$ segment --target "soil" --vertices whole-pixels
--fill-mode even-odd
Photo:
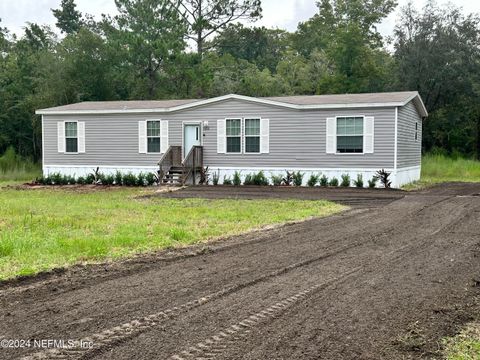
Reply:
[[[226,239],[177,251],[166,251],[112,264],[80,266],[31,278],[7,282],[0,285],[0,339],[85,339],[93,343],[93,348],[43,350],[36,348],[0,349],[0,359],[13,359],[26,356],[34,358],[135,359],[398,359],[441,358],[441,338],[456,333],[465,323],[475,320],[480,310],[480,184],[446,184],[418,192],[341,189],[190,188],[160,196],[221,198],[327,198],[345,203],[354,198],[352,210],[328,218],[312,220]]]

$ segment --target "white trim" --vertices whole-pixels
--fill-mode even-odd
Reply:
[[[63,165],[55,164],[53,165],[45,165],[45,167],[62,168],[83,168],[87,167],[92,169],[95,168],[95,170],[98,166],[100,169],[105,168],[109,169],[134,168],[143,168],[154,169],[158,169],[158,166],[139,166],[138,164],[134,165],[97,165],[99,164],[91,165]]]
[[[80,153],[79,148],[79,141],[78,124],[78,120],[67,120],[63,121],[63,129],[64,133],[63,134],[64,150],[63,154],[68,155],[76,155]],[[77,125],[76,124],[77,138],[76,136],[77,142],[77,151],[75,152],[68,152],[67,150],[67,146],[66,141],[67,143],[66,128],[66,123],[76,123]]]
[[[185,125],[196,125],[200,127],[199,134],[200,146],[203,146],[203,122],[201,121],[182,121],[182,159],[184,160],[186,155],[188,155],[189,154],[185,154],[185,136],[184,138],[185,132]]]
[[[398,155],[398,107],[395,107],[395,111],[394,130],[394,173],[398,172],[397,171],[397,169],[398,159],[397,161]]]
[[[44,127],[43,114],[41,117],[41,124],[42,132],[41,136],[42,142],[42,172],[44,171],[45,157],[45,143],[44,139],[45,135]],[[57,142],[58,140],[58,135],[57,137]]]
[[[139,114],[154,113],[168,113],[206,105],[231,99],[241,100],[256,103],[293,109],[298,110],[323,109],[342,109],[388,107],[399,107],[404,106],[414,99],[420,106],[420,116],[425,117],[429,115],[418,92],[416,93],[403,102],[366,103],[323,104],[311,105],[300,105],[277,101],[261,98],[257,98],[234,94],[231,94],[204,100],[196,101],[188,104],[167,108],[134,109],[118,110],[62,110],[58,111],[47,109],[39,109],[35,113],[41,115],[67,115],[90,114],[122,114],[135,113]]]

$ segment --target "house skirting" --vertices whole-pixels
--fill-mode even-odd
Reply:
[[[315,169],[311,168],[274,168],[244,167],[221,167],[209,166],[210,178],[211,183],[214,172],[219,174],[219,183],[222,184],[225,177],[232,179],[235,171],[239,171],[241,176],[242,182],[247,174],[256,173],[263,170],[266,176],[270,180],[270,175],[280,175],[285,176],[286,170],[293,171],[299,171],[304,173],[303,181],[303,185],[307,185],[307,182],[311,174],[318,174],[325,175],[330,179],[336,177],[341,183],[341,174],[349,174],[352,182],[356,179],[358,174],[363,174],[364,186],[368,187],[368,182],[376,173],[379,169],[355,168],[330,169],[322,168]],[[77,166],[51,165],[43,165],[43,172],[45,176],[54,173],[59,173],[76,177],[85,176],[95,171],[97,165],[81,165]],[[420,179],[420,166],[400,168],[395,172],[392,168],[386,168],[385,170],[392,173],[390,177],[393,187],[400,187],[404,185]],[[157,172],[159,166],[100,166],[99,169],[103,174],[113,174],[117,171],[136,174],[143,173]]]
[[[362,174],[365,188],[368,186],[368,182],[376,173],[381,167],[375,169],[359,168],[350,168],[332,169],[320,168],[316,169],[308,168],[262,168],[254,167],[248,168],[226,167],[221,167],[209,166],[210,181],[214,173],[219,173],[219,183],[222,184],[225,177],[232,179],[235,171],[239,171],[241,176],[242,182],[247,174],[256,173],[263,170],[266,176],[270,180],[270,175],[280,175],[285,176],[286,170],[291,171],[299,171],[304,173],[303,181],[303,185],[307,185],[308,178],[313,174],[319,174],[327,176],[329,180],[335,177],[341,182],[341,177],[344,173],[350,175],[352,187],[353,181],[357,179],[357,174]],[[397,188],[420,179],[420,166],[414,166],[416,167],[400,168],[396,172],[390,168],[385,168],[386,171],[391,172],[390,178],[392,182],[392,186]],[[376,186],[381,186],[378,182]]]
[[[114,174],[118,171],[125,174],[128,173],[132,173],[136,175],[140,173],[155,173],[159,170],[158,166],[108,166],[86,165],[67,165],[43,165],[43,172],[44,176],[55,173],[59,173],[63,175],[67,175],[77,177],[84,177],[91,173],[95,172],[96,168],[99,167],[99,171],[105,175]]]

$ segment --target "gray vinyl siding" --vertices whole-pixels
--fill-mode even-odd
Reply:
[[[369,168],[374,169],[394,167],[394,130],[395,108],[320,110],[297,110],[230,99],[225,101],[167,114],[133,115],[129,114],[113,115],[91,115],[67,116],[51,115],[43,117],[45,136],[44,159],[45,165],[145,166],[155,166],[161,154],[139,154],[138,149],[138,121],[152,119],[169,120],[169,145],[182,145],[182,122],[208,122],[210,129],[205,129],[203,138],[204,154],[204,161],[212,170],[216,167],[303,168],[349,168],[354,169]],[[230,117],[260,117],[270,119],[270,152],[266,154],[217,154],[217,120]],[[374,135],[374,154],[326,154],[326,118],[330,117],[353,115],[373,116],[375,120]],[[65,154],[57,152],[57,121],[85,121],[86,154]]]
[[[421,166],[422,129],[422,119],[417,110],[413,102],[410,102],[403,107],[399,108],[398,119],[398,144],[397,167],[402,168],[416,166]],[[415,123],[418,122],[418,140],[415,142]]]

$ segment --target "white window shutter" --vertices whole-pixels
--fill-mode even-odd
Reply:
[[[269,119],[261,119],[260,124],[260,152],[263,153],[269,153]]]
[[[326,153],[332,154],[336,153],[336,118],[332,117],[333,118],[327,118],[326,121]]]
[[[65,143],[65,123],[63,122],[57,122],[57,136],[58,152],[60,153],[64,153],[65,151],[66,144]]]
[[[161,120],[160,125],[160,137],[161,137],[160,142],[161,150],[160,148],[161,153],[166,153],[169,147],[169,134],[168,121],[166,120]]]
[[[217,120],[217,153],[226,153],[226,123],[225,119],[219,119],[221,120]]]
[[[85,122],[77,122],[78,142],[78,153],[85,153]]]
[[[364,120],[364,153],[373,153],[374,151],[374,117],[365,117]]]
[[[147,122],[145,121],[139,121],[138,125],[139,139],[139,153],[147,153]]]

